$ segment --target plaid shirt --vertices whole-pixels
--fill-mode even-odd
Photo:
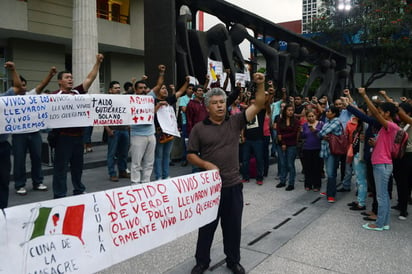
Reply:
[[[343,127],[339,119],[339,118],[336,117],[331,120],[327,120],[327,121],[320,132],[319,131],[318,135],[322,140],[321,139],[321,144],[320,157],[323,158],[328,158],[330,154],[329,142],[325,140],[322,138],[328,134],[333,134],[338,136],[342,134],[343,134]]]

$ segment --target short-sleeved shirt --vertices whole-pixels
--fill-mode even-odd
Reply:
[[[185,96],[180,97],[179,102],[179,107],[187,107],[188,104],[191,99],[188,95],[183,95]],[[186,114],[182,111],[181,114],[182,120],[182,124],[186,124],[187,122]]]
[[[395,136],[400,127],[394,122],[388,122],[386,130],[383,126],[379,131],[376,140],[375,146],[372,152],[372,164],[392,164],[391,149],[394,142]]]
[[[193,128],[189,137],[188,152],[198,154],[201,159],[211,162],[219,168],[222,181],[222,187],[228,187],[233,186],[241,182],[239,170],[239,137],[241,130],[246,126],[246,117],[244,112],[230,116],[223,123],[219,125],[212,122],[207,118],[202,122],[197,123]]]
[[[150,136],[155,134],[155,128],[154,123],[150,123],[152,124],[135,125],[131,125],[130,128],[130,135],[133,136]],[[156,99],[156,96],[153,90],[152,90],[146,95],[151,96],[155,99]]]

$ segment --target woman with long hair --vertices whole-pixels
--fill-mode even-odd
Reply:
[[[378,204],[378,215],[375,223],[367,223],[361,227],[370,230],[380,231],[389,229],[390,219],[390,200],[388,190],[388,182],[393,170],[393,165],[391,153],[391,147],[394,142],[396,133],[399,129],[399,126],[393,122],[394,119],[398,110],[394,104],[389,102],[383,102],[377,109],[368,97],[364,88],[358,88],[359,94],[363,97],[369,109],[382,126],[378,133],[372,153],[372,161]]]
[[[295,178],[296,176],[295,162],[297,151],[297,143],[298,137],[300,130],[300,125],[299,120],[296,119],[294,115],[294,109],[293,105],[289,104],[283,108],[282,115],[277,124],[277,129],[279,146],[278,153],[278,165],[281,165],[280,172],[280,183],[275,187],[280,188],[286,186],[286,180],[288,177],[288,185],[285,190],[290,191],[294,189]]]
[[[337,171],[340,155],[335,155],[330,152],[329,143],[329,138],[328,134],[333,134],[339,136],[343,133],[343,127],[339,119],[339,108],[332,106],[326,111],[327,121],[318,135],[322,139],[321,144],[320,157],[324,159],[324,163],[326,168],[327,178],[327,188],[326,193],[321,193],[322,195],[326,195],[328,203],[334,203],[336,194],[336,183]]]

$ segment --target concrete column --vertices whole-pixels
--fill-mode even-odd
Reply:
[[[74,79],[74,85],[77,85],[83,82],[95,63],[98,50],[97,18],[96,13],[96,1],[86,0],[73,0],[73,24],[72,59],[72,71]],[[88,93],[99,93],[99,74],[90,88]]]

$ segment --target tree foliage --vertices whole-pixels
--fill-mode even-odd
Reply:
[[[412,80],[412,34],[411,30],[412,24],[412,1],[396,0],[353,0],[351,10],[338,10],[338,0],[324,0],[324,5],[319,8],[318,17],[313,20],[312,27],[313,39],[341,52],[352,54],[352,60],[360,59],[357,62],[362,66],[367,66],[368,72],[372,73],[370,78],[362,85],[366,87],[371,85],[373,81],[382,77],[389,73],[397,73],[402,77],[407,77]]]

